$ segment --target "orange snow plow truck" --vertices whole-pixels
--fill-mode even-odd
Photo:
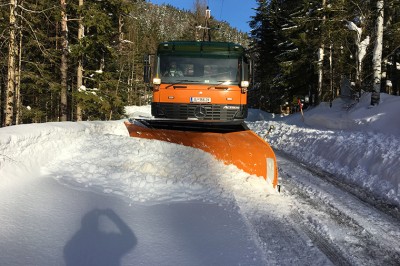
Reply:
[[[250,174],[262,177],[275,188],[278,184],[278,176],[276,158],[272,148],[261,138],[249,129],[243,121],[247,116],[247,89],[249,85],[249,67],[245,54],[244,48],[240,45],[228,42],[181,41],[173,41],[159,44],[151,72],[152,76],[153,94],[151,109],[152,117],[144,118],[133,118],[125,123],[131,137],[154,139],[175,143],[200,149],[211,154],[226,164],[234,164],[240,169]]]

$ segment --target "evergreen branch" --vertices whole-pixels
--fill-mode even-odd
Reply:
[[[387,60],[390,56],[394,55],[396,51],[400,49],[400,45],[396,46],[398,47],[393,48],[393,50],[387,55],[383,58],[383,60]]]
[[[44,13],[50,10],[55,9],[58,7],[56,6],[55,6],[42,10],[39,11],[33,10],[28,9],[22,6],[23,5],[18,5],[19,8],[27,12],[32,13],[41,14],[39,13]]]
[[[5,3],[7,4],[0,4],[0,7],[7,6],[11,4],[9,3]]]
[[[43,77],[43,74],[41,68],[37,65],[39,64],[33,63],[35,62],[22,60],[20,61],[25,63],[34,65],[38,71],[41,77]]]
[[[34,38],[36,41],[38,45],[39,50],[45,55],[47,56],[49,55],[45,50],[44,46],[40,44],[40,43],[33,28],[28,20],[27,20],[22,16],[18,14],[16,15],[21,18],[24,22],[25,21],[30,29],[31,33],[33,34]],[[42,48],[43,46],[43,50]]]

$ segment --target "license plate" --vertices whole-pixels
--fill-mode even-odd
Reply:
[[[209,103],[211,102],[211,98],[209,97],[190,97],[190,102],[195,103]]]

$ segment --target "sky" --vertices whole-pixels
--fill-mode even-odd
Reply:
[[[208,5],[211,11],[211,14],[216,20],[228,22],[232,27],[236,28],[241,31],[246,32],[250,32],[250,28],[248,23],[251,19],[251,17],[255,15],[255,11],[252,9],[257,7],[257,0],[207,0]],[[194,2],[193,0],[151,0],[149,1],[155,4],[169,4],[178,8],[188,10],[193,10]]]
[[[397,265],[400,252],[398,221],[393,223],[375,208],[368,208],[366,203],[322,180],[315,181],[299,165],[291,163],[282,153],[290,154],[294,159],[327,170],[342,183],[348,182],[366,191],[369,196],[380,197],[400,208],[400,174],[399,170],[400,138],[400,97],[381,94],[381,103],[373,108],[369,108],[370,94],[366,93],[356,105],[351,100],[335,99],[331,108],[327,102],[305,111],[303,119],[300,113],[287,116],[272,115],[259,110],[250,109],[246,124],[273,147],[278,157],[280,193],[270,187],[262,178],[248,174],[231,165],[226,165],[201,150],[161,141],[129,137],[124,124],[127,119],[111,121],[59,122],[0,127],[0,265],[255,265],[333,265],[330,247],[305,233],[312,229],[328,238],[343,254],[349,265]],[[295,186],[309,196],[305,201],[319,200],[319,205],[334,209],[323,216],[320,208],[314,209],[301,203],[303,199],[287,193],[292,182],[300,182]],[[150,116],[150,106],[126,107],[128,117]],[[266,134],[272,124],[275,129]],[[345,215],[338,216],[344,209]],[[301,230],[302,223],[307,230]]]

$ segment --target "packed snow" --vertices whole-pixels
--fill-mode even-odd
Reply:
[[[294,265],[301,263],[298,252],[279,245],[279,235],[275,232],[265,232],[271,237],[271,245],[267,246],[260,242],[257,233],[250,221],[275,224],[282,223],[282,232],[291,230],[286,218],[291,208],[290,200],[267,185],[263,179],[248,174],[231,165],[226,165],[201,150],[155,140],[130,138],[124,124],[124,120],[116,121],[69,122],[22,125],[0,128],[0,265],[282,265],[280,258],[286,255]],[[364,94],[358,103],[342,99],[335,100],[331,107],[324,103],[319,106],[305,111],[303,117],[298,113],[287,116],[279,116],[252,109],[247,120],[248,126],[276,149],[307,163],[324,169],[343,181],[360,187],[375,197],[400,207],[400,142],[400,97],[382,94],[380,105],[369,108],[369,94]],[[329,260],[310,243],[304,243],[304,252],[315,265],[330,264]],[[126,107],[127,116],[149,115],[150,106]],[[280,180],[281,186],[285,190],[285,180]],[[301,243],[301,239],[292,239],[293,243]]]

